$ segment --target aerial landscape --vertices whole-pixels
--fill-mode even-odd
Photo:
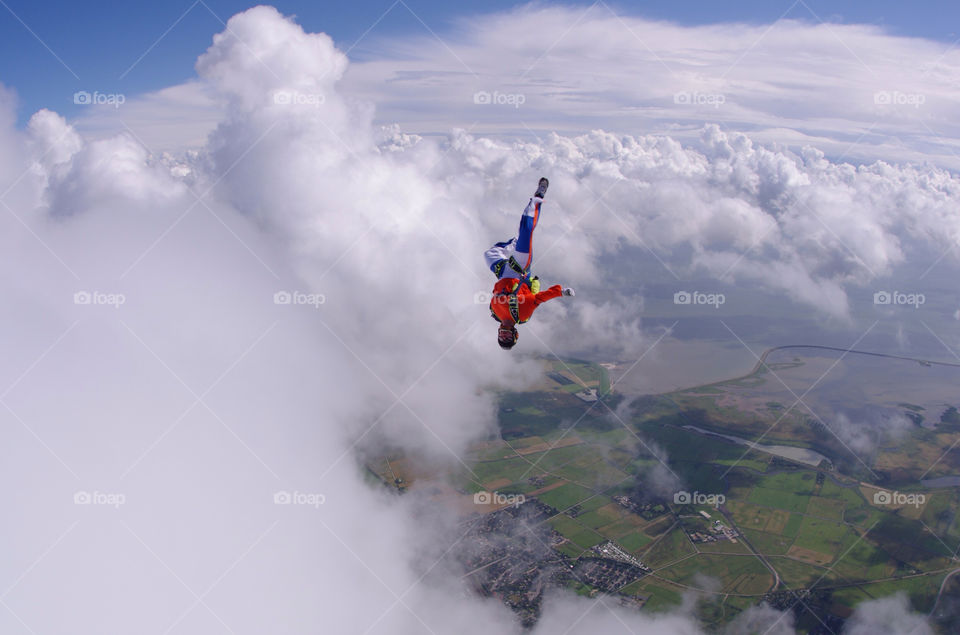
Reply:
[[[960,568],[955,546],[960,536],[953,512],[958,503],[955,478],[936,476],[958,472],[957,456],[937,455],[960,440],[955,391],[960,365],[890,357],[878,365],[870,353],[833,350],[814,346],[787,346],[766,351],[750,374],[676,392],[639,398],[624,410],[623,396],[610,393],[607,367],[578,360],[555,360],[544,363],[547,380],[536,392],[503,395],[500,438],[476,445],[456,485],[456,495],[487,502],[482,521],[472,520],[464,558],[477,589],[500,598],[527,620],[534,622],[545,585],[556,583],[592,597],[607,592],[628,605],[655,610],[681,604],[684,592],[702,593],[698,612],[705,623],[719,628],[759,601],[795,613],[796,623],[809,632],[839,630],[858,602],[902,591],[937,620],[937,605],[957,591],[951,578]],[[858,405],[910,421],[895,443],[878,448],[867,465],[805,405],[867,388]],[[367,465],[387,484],[406,489],[421,478],[400,455]],[[857,378],[824,382],[815,393],[809,388],[830,364]],[[505,546],[496,537],[525,532],[535,537]],[[573,389],[598,390],[601,401],[587,401]],[[957,625],[951,617],[934,622],[947,633]],[[613,375],[631,369],[610,364]],[[895,375],[881,364],[899,365]],[[907,394],[924,405],[905,402]]]

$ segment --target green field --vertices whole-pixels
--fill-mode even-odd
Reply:
[[[697,554],[681,528],[678,527],[659,537],[642,555],[643,561],[656,569],[671,564],[684,557]]]
[[[781,555],[786,553],[793,544],[793,539],[782,535],[774,534],[755,530],[745,529],[744,535],[755,550],[768,555]]]
[[[564,511],[594,495],[592,491],[578,485],[571,483],[567,484],[539,495],[538,499],[544,503],[560,511]]]
[[[852,530],[843,524],[814,517],[806,516],[803,520],[798,534],[794,541],[795,546],[827,554],[838,554],[846,551],[843,546],[852,544],[858,537]]]
[[[701,575],[707,575],[721,582],[720,591],[724,593],[751,594],[761,594],[772,587],[773,576],[758,559],[750,555],[723,557],[725,556],[701,554],[659,570],[658,574],[667,579],[688,587],[702,588]]]

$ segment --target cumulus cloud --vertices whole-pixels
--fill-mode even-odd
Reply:
[[[880,445],[895,443],[917,426],[900,411],[867,408],[860,411],[847,413],[839,412],[824,422],[844,444],[860,458],[873,456]]]
[[[931,635],[933,631],[925,616],[911,611],[909,599],[905,593],[901,592],[888,597],[862,602],[856,609],[845,625],[844,633],[850,635],[892,635],[896,633],[911,633],[917,635]]]
[[[638,477],[634,495],[637,499],[646,501],[653,499],[673,500],[675,494],[684,489],[685,485],[680,477],[670,466],[669,452],[655,441],[633,433],[626,440],[631,451],[636,457],[649,460],[648,465]],[[635,398],[627,397],[617,405],[616,410],[607,414],[607,418],[611,425],[625,425],[636,415]]]
[[[553,177],[556,184],[538,236],[542,266],[573,283],[601,286],[625,263],[613,257],[609,272],[599,270],[596,258],[632,246],[652,255],[652,270],[643,272],[644,278],[680,285],[687,279],[699,275],[770,289],[840,320],[850,319],[849,288],[860,288],[878,276],[893,275],[909,256],[946,250],[960,235],[960,220],[952,211],[960,183],[950,172],[936,168],[896,167],[881,163],[858,167],[828,162],[820,151],[809,148],[800,154],[762,148],[740,133],[729,134],[712,125],[702,130],[700,150],[660,136],[630,137],[599,131],[573,138],[550,134],[541,144],[498,142],[461,134],[452,140],[446,156],[468,182],[495,170],[511,185],[516,182],[518,157]],[[637,294],[642,290],[628,286],[619,291]],[[478,202],[480,209],[488,209],[490,203]]]
[[[0,92],[0,166],[5,188],[0,243],[19,272],[3,278],[5,346],[2,474],[23,487],[4,491],[5,510],[20,521],[3,528],[5,569],[25,572],[5,594],[2,630],[128,632],[147,620],[185,633],[231,630],[310,632],[322,625],[335,632],[512,632],[517,624],[502,604],[478,600],[454,577],[426,578],[432,563],[422,558],[425,524],[444,540],[456,524],[443,514],[365,485],[356,454],[398,445],[435,464],[458,465],[465,444],[493,432],[494,397],[482,388],[526,385],[540,366],[492,347],[492,320],[473,298],[493,283],[478,256],[490,243],[510,236],[537,176],[548,173],[554,183],[536,240],[543,276],[590,289],[606,286],[600,258],[616,257],[622,245],[646,248],[685,271],[725,269],[734,279],[755,280],[833,316],[846,314],[845,285],[865,280],[864,266],[885,272],[905,256],[901,233],[923,244],[956,236],[956,219],[949,215],[958,183],[943,169],[833,164],[812,149],[801,154],[757,147],[747,136],[704,127],[699,150],[665,137],[616,135],[600,131],[570,138],[552,134],[538,143],[494,140],[458,131],[441,143],[373,126],[373,109],[339,88],[348,61],[325,34],[309,34],[273,9],[260,6],[233,17],[197,63],[198,81],[223,115],[197,153],[165,157],[132,131],[86,139],[57,114],[41,110],[21,133],[13,129],[12,95]],[[607,349],[641,342],[639,294],[623,289],[608,297],[542,307],[523,344],[529,351]],[[695,620],[684,613],[650,617],[567,596],[548,602],[538,630],[698,632]],[[49,597],[64,598],[60,611],[48,611]],[[831,230],[819,230],[810,210]]]
[[[544,615],[533,631],[538,634],[565,632],[578,635],[600,632],[607,633],[649,633],[653,635],[694,635],[702,632],[694,619],[690,616],[677,614],[653,615],[638,614],[618,606],[611,601],[590,601],[578,597],[572,598],[565,595],[548,597],[544,609]]]
[[[739,614],[727,627],[725,631],[728,635],[751,635],[757,633],[763,633],[771,635],[790,635],[794,633],[794,617],[792,612],[782,612],[765,603],[751,607]]]

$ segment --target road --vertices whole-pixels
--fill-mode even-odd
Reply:
[[[932,617],[934,614],[938,605],[944,590],[950,578],[956,573],[960,572],[960,567],[949,572],[945,577],[940,586],[936,599],[932,608],[929,614]]]

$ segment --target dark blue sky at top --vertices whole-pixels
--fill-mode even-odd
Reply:
[[[117,2],[105,0],[0,0],[0,83],[15,90],[19,97],[18,119],[22,123],[36,110],[45,106],[69,116],[76,112],[72,95],[79,90],[123,93],[127,96],[176,84],[193,77],[195,59],[211,44],[212,36],[223,29],[223,21],[256,3],[238,0],[170,0]],[[953,1],[904,2],[900,0],[849,1],[807,0],[800,1],[744,0],[721,2],[715,0],[659,1],[611,1],[606,4],[620,13],[670,21],[688,25],[729,22],[771,23],[783,16],[802,20],[877,24],[895,34],[928,38],[952,45],[960,36],[960,3]],[[281,0],[271,3],[286,15],[294,15],[305,30],[327,32],[344,51],[362,37],[360,44],[350,52],[354,58],[373,54],[378,36],[427,35],[425,24],[442,37],[454,37],[452,24],[473,15],[506,10],[521,3],[505,0],[452,3],[446,0],[368,0],[361,2],[310,2],[302,0]],[[159,39],[154,48],[128,72],[129,68]],[[565,5],[587,7],[592,3],[572,2]]]

